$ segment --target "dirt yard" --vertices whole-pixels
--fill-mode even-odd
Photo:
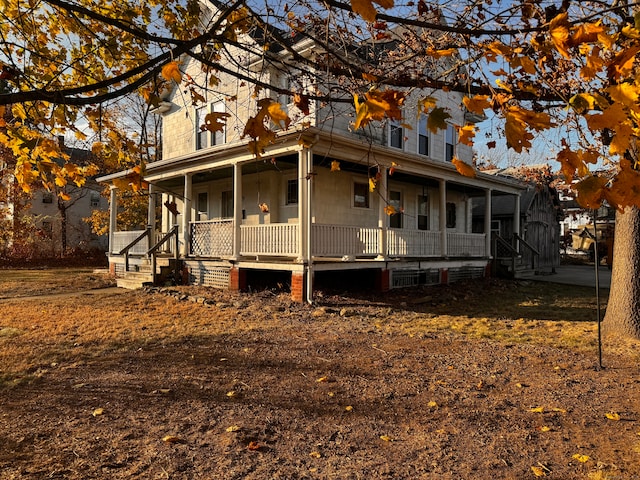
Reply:
[[[71,286],[62,296],[33,296],[63,291],[51,277],[23,277],[16,282],[12,272],[0,271],[0,444],[0,479],[439,479],[640,479],[640,351],[635,343],[604,345],[604,370],[598,370],[594,293],[587,289],[530,282],[486,281],[400,291],[382,295],[323,292],[316,306],[293,305],[286,294],[266,291],[248,295],[198,288],[179,288],[136,292],[111,289],[83,290],[111,283],[102,273],[79,271],[57,276]]]

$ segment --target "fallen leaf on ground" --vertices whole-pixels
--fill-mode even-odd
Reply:
[[[588,462],[587,461],[591,458],[587,455],[579,454],[575,454],[571,457],[582,463]]]
[[[546,475],[545,471],[541,468],[536,466],[532,466],[531,469],[535,476],[537,477],[541,477],[546,476]]]
[[[252,441],[248,444],[247,448],[252,451],[256,451],[260,449],[261,447],[261,446],[258,442],[254,441]]]
[[[392,440],[393,439],[389,436],[385,435],[382,435],[381,434],[380,439],[387,442],[391,442]]]
[[[234,425],[235,426],[231,426],[226,429],[226,432],[235,432],[240,430],[241,428],[240,426]]]
[[[103,408],[96,408],[92,413],[93,416],[95,417],[103,414],[104,412]]]
[[[162,440],[167,443],[184,443],[184,441],[181,437],[173,435],[167,435],[163,437]]]
[[[619,421],[620,419],[620,415],[617,413],[613,412],[609,412],[605,414],[606,418],[607,418],[614,421]]]

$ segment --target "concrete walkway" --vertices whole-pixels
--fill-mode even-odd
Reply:
[[[530,280],[574,285],[595,287],[595,265],[560,265],[556,270],[556,274],[538,275],[529,277]],[[610,289],[611,277],[611,270],[606,266],[600,266],[598,270],[599,284],[600,288],[605,289]]]

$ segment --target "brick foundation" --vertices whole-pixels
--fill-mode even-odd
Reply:
[[[448,278],[448,270],[447,268],[444,268],[440,269],[440,283],[445,285],[449,283]]]
[[[246,271],[236,267],[232,267],[229,272],[229,290],[236,291],[245,291],[247,286],[246,275]]]
[[[386,269],[382,269],[377,271],[375,281],[375,290],[378,292],[388,292],[390,289],[390,270]]]
[[[305,274],[300,272],[292,272],[291,277],[291,297],[292,301],[300,303],[304,303],[305,293]]]
[[[115,262],[110,262],[109,265],[109,274],[114,277],[116,276],[116,266]]]

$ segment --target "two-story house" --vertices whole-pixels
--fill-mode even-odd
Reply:
[[[247,149],[248,138],[241,138],[246,120],[256,112],[255,84],[218,71],[218,92],[195,106],[181,88],[175,88],[158,110],[163,117],[163,159],[146,165],[145,180],[149,182],[149,232],[120,232],[115,229],[116,194],[112,194],[112,230],[110,234],[109,261],[117,277],[131,276],[130,270],[142,270],[150,254],[154,272],[158,253],[168,249],[180,261],[189,283],[244,290],[272,271],[289,280],[293,299],[312,301],[314,280],[347,271],[360,272],[362,281],[374,284],[381,290],[421,283],[447,282],[464,277],[485,275],[490,259],[491,202],[486,202],[485,228],[482,233],[472,233],[472,198],[509,195],[518,200],[522,187],[514,180],[479,173],[475,178],[462,177],[450,162],[454,155],[472,164],[472,148],[457,141],[455,125],[464,125],[469,118],[458,93],[428,92],[452,115],[446,129],[433,133],[427,129],[427,117],[416,113],[418,100],[427,92],[415,91],[407,96],[403,123],[389,122],[359,131],[353,131],[354,109],[352,103],[311,102],[308,113],[302,112],[277,91],[260,90],[260,98],[268,96],[284,105],[292,121],[258,159]],[[261,82],[282,88],[296,82],[311,91],[323,76],[289,69],[239,54],[234,62],[244,62]],[[213,133],[200,128],[208,111],[229,113],[224,130]],[[180,66],[187,75],[202,81],[205,74],[196,60],[189,59]],[[156,240],[175,227],[178,243],[177,250],[167,244],[152,250]],[[292,43],[291,48],[303,53],[313,50],[307,39]],[[125,176],[127,171],[101,178],[105,183]],[[163,205],[161,218],[154,217],[158,205]],[[282,59],[291,61],[290,52],[282,50]]]

